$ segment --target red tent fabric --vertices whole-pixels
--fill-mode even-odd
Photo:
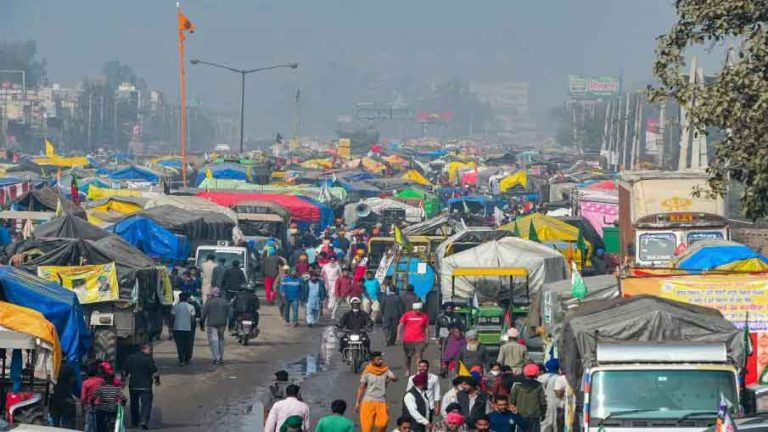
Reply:
[[[462,180],[462,184],[465,185],[465,184],[476,185],[477,183],[477,179],[478,173],[475,171],[471,171],[463,173]]]
[[[230,208],[243,201],[258,200],[276,203],[285,208],[290,212],[292,219],[297,221],[314,222],[319,222],[321,214],[318,207],[294,195],[283,195],[263,193],[241,192],[198,192],[197,195],[222,206]]]
[[[616,189],[616,184],[614,180],[604,180],[602,181],[598,181],[588,185],[585,189],[594,190],[612,190]]]

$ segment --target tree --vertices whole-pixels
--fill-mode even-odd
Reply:
[[[754,0],[676,0],[676,8],[678,19],[669,32],[659,37],[654,72],[661,84],[648,90],[654,100],[673,98],[688,109],[692,126],[701,131],[713,127],[727,132],[715,145],[715,153],[709,168],[711,191],[696,192],[724,195],[730,181],[742,183],[744,187],[740,198],[745,216],[754,220],[768,215],[768,100],[768,10],[764,1]],[[688,50],[695,47],[710,47],[727,43],[737,44],[734,61],[725,65],[719,73],[704,83],[691,84],[682,72],[685,65],[685,56]]]

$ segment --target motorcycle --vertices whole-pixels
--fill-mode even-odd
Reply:
[[[345,335],[346,341],[346,346],[341,354],[344,360],[351,368],[352,372],[356,374],[360,372],[363,364],[369,356],[369,353],[364,341],[366,341],[368,336],[365,332],[350,332]]]
[[[246,346],[249,344],[250,339],[255,339],[261,331],[257,328],[257,323],[254,318],[250,313],[244,313],[239,316],[236,326],[236,332],[235,336],[240,344]]]

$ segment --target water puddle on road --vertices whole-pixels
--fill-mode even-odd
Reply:
[[[259,387],[241,403],[234,405],[227,405],[220,414],[220,420],[213,426],[212,431],[251,431],[262,432],[265,419],[265,407],[269,405],[271,400],[270,383]],[[288,372],[288,383],[298,384],[311,377],[315,377],[328,371],[335,361],[339,361],[339,357],[334,355],[338,350],[339,341],[335,334],[334,327],[326,327],[321,335],[319,349],[313,354],[306,354],[301,359],[290,362],[281,367],[275,366],[274,373],[281,369]]]

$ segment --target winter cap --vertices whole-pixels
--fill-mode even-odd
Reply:
[[[416,374],[413,378],[413,382],[414,386],[422,386],[426,385],[428,381],[428,377],[427,373],[424,372]]]
[[[416,302],[412,304],[412,308],[415,310],[421,310],[423,308],[423,304],[420,302]]]
[[[523,371],[523,375],[526,377],[530,378],[534,378],[538,376],[540,372],[539,366],[534,363],[529,363],[524,366]]]

